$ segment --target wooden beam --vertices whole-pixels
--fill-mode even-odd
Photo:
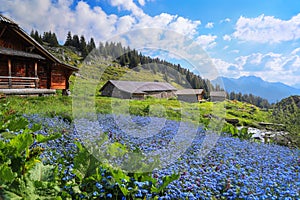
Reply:
[[[37,72],[37,66],[38,68],[37,62],[35,62],[34,67],[35,73],[35,77],[38,77]],[[38,88],[38,80],[35,80],[35,88]]]
[[[35,77],[37,77],[37,68],[38,66],[36,61],[34,65],[34,71],[35,69],[34,73],[35,71]]]
[[[12,77],[11,66],[11,61],[12,60],[8,59],[8,72],[9,80],[8,78],[9,82],[9,88],[13,87],[12,86],[12,82],[11,75]]]
[[[3,29],[0,34],[0,38],[1,38],[7,28],[7,24]]]

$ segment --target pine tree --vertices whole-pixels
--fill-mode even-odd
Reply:
[[[52,33],[50,36],[50,42],[49,40],[50,45],[55,47],[59,45],[57,38],[55,33]]]
[[[83,59],[84,58],[88,55],[88,51],[87,46],[85,39],[83,35],[81,35],[80,40],[79,50],[81,51],[82,55]]]
[[[73,43],[71,32],[69,31],[67,35],[66,42],[65,40],[64,46],[72,46],[72,41]]]
[[[91,52],[94,48],[95,50],[96,46],[93,38],[92,37],[88,43],[87,48],[88,52]]]
[[[72,44],[70,45],[74,47],[78,50],[80,50],[80,43],[78,35],[73,35]]]

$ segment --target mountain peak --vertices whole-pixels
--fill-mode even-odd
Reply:
[[[214,84],[218,84],[221,85],[220,82],[221,79],[224,85],[224,89],[229,93],[233,91],[237,93],[240,92],[243,94],[250,94],[250,93],[256,96],[259,96],[266,99],[271,103],[275,103],[275,102],[292,95],[300,95],[300,89],[297,89],[279,82],[274,83],[265,81],[261,78],[256,76],[242,76],[238,78],[236,78],[219,77],[211,82]]]
[[[248,76],[242,76],[239,78],[237,79],[244,80],[253,80],[258,81],[262,81],[264,80],[260,77],[254,76],[255,75],[252,75]]]

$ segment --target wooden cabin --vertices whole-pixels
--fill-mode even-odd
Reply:
[[[20,92],[20,94],[29,93],[39,93],[42,91],[55,92],[56,89],[65,90],[69,89],[69,77],[73,72],[78,70],[78,68],[72,66],[64,63],[55,57],[42,46],[32,38],[21,28],[16,23],[0,14],[0,93],[9,94],[14,94]]]
[[[176,95],[178,100],[192,103],[197,102],[203,101],[204,91],[203,89],[183,89],[181,90],[176,91]]]
[[[224,91],[211,91],[210,94],[210,101],[215,102],[220,102],[225,100],[226,98],[226,92]]]
[[[175,91],[178,90],[168,83],[164,82],[148,82],[128,81],[124,81],[110,80],[100,89],[101,95],[104,96],[119,98],[126,99],[143,99],[148,96],[154,97],[157,98],[170,98],[175,96]]]

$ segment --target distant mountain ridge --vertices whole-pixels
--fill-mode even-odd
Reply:
[[[242,77],[235,79],[236,78],[219,77],[211,82],[215,84],[223,85],[219,83],[223,83],[225,88],[224,89],[229,93],[233,91],[234,92],[240,92],[243,94],[248,94],[250,93],[254,95],[259,96],[266,99],[271,103],[274,103],[292,95],[300,95],[300,89],[295,88],[284,84],[280,82],[269,82],[265,81],[259,77],[253,76],[242,76]]]

